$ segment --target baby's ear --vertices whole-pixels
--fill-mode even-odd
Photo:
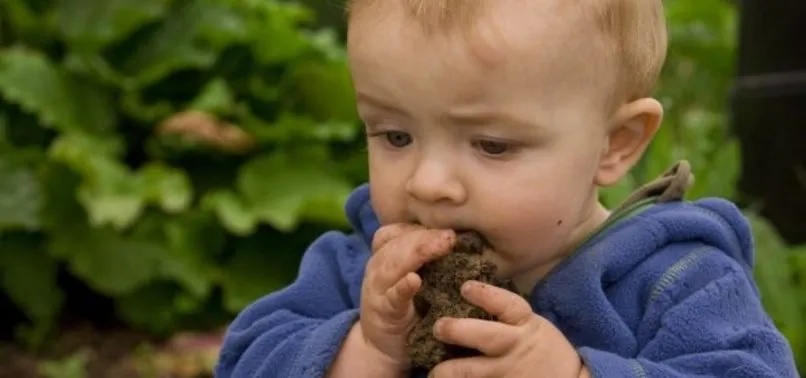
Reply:
[[[596,185],[605,186],[614,185],[630,171],[640,159],[660,126],[663,116],[663,107],[658,101],[652,98],[643,98],[621,106],[614,114],[608,127],[607,144],[600,160],[599,170],[596,177]]]

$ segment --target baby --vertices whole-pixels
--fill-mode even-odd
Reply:
[[[753,247],[748,224],[734,205],[722,199],[681,200],[692,179],[688,165],[681,161],[656,181],[647,184],[617,209],[606,209],[598,200],[598,189],[617,183],[639,160],[662,121],[662,105],[650,96],[665,58],[667,44],[662,0],[350,0],[348,50],[360,116],[366,125],[370,180],[350,196],[345,212],[355,229],[354,233],[326,232],[304,254],[297,280],[287,288],[264,297],[243,311],[230,326],[216,371],[217,378],[417,377],[407,353],[406,338],[417,319],[412,299],[423,285],[417,269],[451,252],[458,231],[475,230],[490,246],[487,256],[522,295],[472,280],[461,287],[464,298],[497,319],[443,318],[434,325],[434,336],[445,343],[475,350],[480,354],[444,361],[427,373],[432,377],[748,377],[798,377],[790,347],[765,313],[752,277]]]

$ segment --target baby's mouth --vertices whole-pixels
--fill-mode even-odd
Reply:
[[[476,245],[475,248],[479,250],[485,257],[488,257],[494,253],[495,249],[489,238],[485,236],[484,232],[474,228],[464,227],[445,227],[447,228],[451,228],[457,236],[457,242],[460,238],[464,239],[463,244],[467,245],[468,242],[472,245]],[[433,228],[428,225],[418,221],[419,220],[415,220],[411,223],[428,228]]]
[[[480,259],[476,261],[484,262],[483,265],[490,263],[495,267],[486,273],[494,275],[496,279],[501,279],[506,280],[501,271],[500,262],[501,261],[494,248],[488,240],[480,231],[464,229],[460,230],[456,229],[455,232],[457,236],[453,251],[455,253],[461,253],[479,256],[480,254]],[[489,266],[482,270],[490,269]],[[515,291],[514,286],[512,290]]]
[[[457,236],[457,245],[461,245],[466,249],[471,249],[485,256],[489,256],[490,254],[494,253],[494,249],[492,245],[482,232],[472,229],[458,229],[454,230]]]

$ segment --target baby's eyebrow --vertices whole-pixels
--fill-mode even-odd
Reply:
[[[445,114],[444,117],[446,121],[452,124],[468,126],[486,126],[493,125],[500,126],[523,127],[534,127],[540,125],[536,122],[527,120],[504,112],[492,110],[478,111],[452,111]]]
[[[367,106],[386,112],[399,115],[407,116],[410,114],[402,109],[390,103],[362,92],[357,92],[356,97],[356,101],[360,108],[361,105]]]

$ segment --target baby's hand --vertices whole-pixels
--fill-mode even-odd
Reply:
[[[381,228],[376,234],[373,241],[373,255],[368,262],[362,288],[360,316],[359,324],[364,337],[370,346],[375,348],[397,365],[407,369],[409,362],[406,347],[407,335],[416,321],[416,315],[413,305],[413,298],[420,289],[422,282],[420,278],[415,272],[423,265],[449,253],[455,241],[455,233],[450,230],[430,230],[414,225],[395,224]]]
[[[575,378],[587,376],[587,371],[575,349],[559,330],[548,321],[534,313],[525,299],[512,292],[476,281],[468,281],[462,288],[462,295],[470,302],[484,309],[498,318],[499,322],[471,319],[441,318],[434,327],[435,337],[443,342],[479,350],[483,356],[450,360],[437,365],[431,372],[429,377],[440,378],[458,377],[479,378],[493,377],[510,378],[554,377],[559,378]]]

